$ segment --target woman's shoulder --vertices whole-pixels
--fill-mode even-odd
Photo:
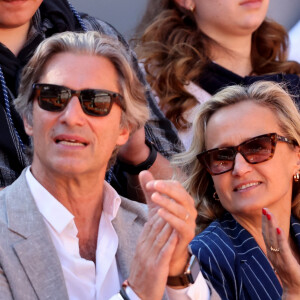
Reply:
[[[190,244],[192,250],[197,251],[201,250],[203,252],[207,252],[211,253],[216,252],[229,252],[234,254],[234,249],[233,251],[234,246],[232,242],[230,231],[234,230],[237,226],[237,222],[233,219],[231,215],[227,214],[223,217],[214,221],[204,230],[195,237]]]

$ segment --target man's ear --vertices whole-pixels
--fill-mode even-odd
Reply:
[[[123,126],[119,129],[120,131],[119,136],[117,140],[117,145],[120,146],[124,145],[128,140],[129,138],[130,132],[130,128],[129,128],[126,126],[123,127]]]
[[[30,123],[28,120],[25,116],[23,116],[23,120],[25,131],[28,136],[32,136],[33,135],[33,131],[32,120]]]
[[[186,9],[186,10],[190,10],[190,8],[195,6],[195,4],[193,0],[174,0],[176,4]]]

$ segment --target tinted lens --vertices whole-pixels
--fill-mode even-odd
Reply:
[[[56,112],[61,111],[65,108],[70,100],[73,96],[77,96],[79,98],[81,106],[84,112],[89,115],[96,116],[105,116],[109,114],[112,107],[113,101],[122,108],[121,109],[125,111],[125,108],[122,102],[123,98],[120,94],[109,91],[97,89],[88,89],[75,91],[70,89],[63,86],[48,84],[33,84],[33,96],[38,98],[38,102],[40,107],[48,111],[52,111]]]
[[[84,90],[81,94],[82,106],[83,110],[88,114],[96,116],[104,116],[108,114],[109,114],[110,110],[111,110],[112,102],[111,98],[112,96],[104,92],[95,90]]]
[[[62,111],[66,106],[69,100],[70,96],[70,91],[67,89],[62,88],[64,87],[49,86],[45,86],[41,88],[40,93],[38,100],[40,107],[46,110],[51,111]]]
[[[204,160],[207,167],[213,175],[214,174],[220,174],[232,169],[234,161],[235,155],[235,150],[230,148],[226,148],[222,149],[221,147],[221,149],[217,149],[207,153],[207,154],[203,156],[203,160]]]
[[[249,163],[257,163],[265,161],[271,158],[272,158],[273,154],[272,148],[273,150],[272,140],[270,136],[263,136],[251,140],[241,145],[240,144],[239,151]]]

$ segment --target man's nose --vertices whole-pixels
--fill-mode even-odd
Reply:
[[[67,105],[63,111],[62,112],[60,118],[61,122],[67,123],[69,125],[82,125],[84,122],[86,118],[86,114],[83,112],[79,98],[77,96],[73,96],[69,101]]]

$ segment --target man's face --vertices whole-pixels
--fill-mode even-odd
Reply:
[[[66,177],[64,176],[74,177],[81,175],[104,176],[108,162],[115,147],[126,143],[130,130],[120,127],[121,109],[115,102],[109,114],[103,117],[91,116],[83,112],[78,97],[73,96],[63,111],[59,112],[46,111],[39,107],[37,99],[34,99],[33,110],[33,125],[29,124],[24,120],[25,128],[28,135],[32,136],[34,145],[34,151],[32,167],[33,174],[41,178],[42,174],[46,175],[45,179],[52,175]],[[115,92],[119,92],[117,72],[112,64],[107,58],[83,54],[61,53],[56,55],[49,60],[41,77],[39,83],[62,85],[74,90],[89,89],[103,89]]]
[[[6,29],[19,27],[29,23],[31,19],[39,7],[43,0],[0,0],[0,29]]]

